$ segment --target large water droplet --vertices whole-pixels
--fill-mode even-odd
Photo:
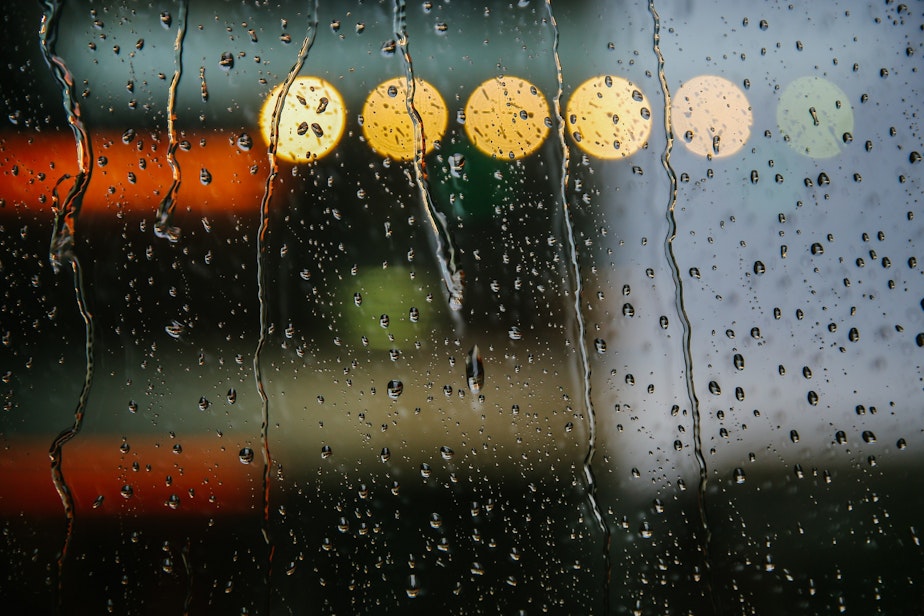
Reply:
[[[470,350],[466,357],[466,373],[468,386],[471,391],[476,394],[481,390],[484,384],[484,369],[482,359],[478,345],[476,344]]]
[[[403,393],[403,389],[404,387],[402,381],[394,379],[387,384],[387,393],[390,399],[395,400]]]

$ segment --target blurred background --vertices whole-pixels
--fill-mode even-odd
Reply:
[[[563,614],[924,614],[922,527],[924,284],[916,255],[921,242],[923,8],[919,2],[751,4],[722,0],[674,2],[240,2],[208,0],[138,3],[67,1],[6,7],[7,52],[0,73],[5,122],[0,132],[0,398],[0,594],[7,605],[38,614],[558,613]]]

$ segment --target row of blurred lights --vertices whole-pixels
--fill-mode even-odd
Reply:
[[[483,153],[500,159],[515,160],[532,154],[545,142],[553,126],[549,104],[538,88],[526,80],[511,76],[498,76],[476,86],[457,117],[471,143]],[[599,159],[627,158],[646,145],[651,131],[652,110],[648,98],[637,85],[620,77],[604,75],[588,79],[574,90],[564,110],[566,131],[572,142],[586,154]],[[702,75],[685,82],[674,95],[671,108],[674,135],[694,154],[711,158],[728,157],[741,149],[749,139],[753,120],[751,105],[741,88],[720,76]],[[816,77],[803,77],[792,82],[782,93],[777,109],[777,122],[784,139],[798,152],[818,159],[838,155],[853,130],[853,112],[844,92],[830,81]],[[345,131],[347,112],[343,98],[332,84],[316,76],[299,76],[293,81],[283,103],[277,129],[277,156],[289,162],[304,163],[322,158],[336,147]],[[359,120],[365,140],[376,153],[395,160],[412,160],[419,146],[407,104],[407,80],[400,76],[380,84],[367,95]],[[449,109],[437,89],[425,80],[416,79],[412,101],[425,133],[424,154],[429,153],[448,129]],[[284,88],[281,83],[267,95],[260,114],[260,129],[267,145],[270,141],[277,100]]]

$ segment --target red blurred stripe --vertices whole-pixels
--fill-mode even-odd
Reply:
[[[232,210],[251,211],[258,208],[264,189],[268,167],[266,151],[258,134],[254,138],[254,148],[244,152],[237,144],[238,132],[221,130],[182,133],[180,141],[189,143],[188,150],[177,149],[176,158],[182,173],[177,199],[177,209],[203,215],[210,212]],[[166,155],[169,144],[164,133],[140,131],[126,144],[118,132],[97,132],[92,134],[94,168],[81,212],[92,214],[122,211],[138,214],[153,214],[171,186],[172,176]],[[77,170],[76,147],[71,133],[33,133],[26,135],[10,133],[0,135],[0,197],[5,210],[24,208],[52,213],[52,189],[64,174],[74,175]],[[73,182],[65,180],[57,190],[62,200]],[[211,175],[211,182],[205,185],[199,178],[203,168]]]
[[[131,448],[126,454],[119,450],[122,440],[117,436],[104,437],[81,434],[65,445],[62,467],[65,480],[74,500],[76,515],[81,517],[134,516],[144,517],[193,515],[218,516],[260,511],[262,507],[262,464],[243,465],[238,458],[239,448],[219,440],[217,436],[158,441],[150,434],[128,439]],[[47,442],[33,438],[8,442],[0,457],[0,517],[45,517],[65,514],[62,503],[53,485],[48,452],[51,441],[49,436]],[[129,499],[122,496],[122,487],[130,485],[133,491]],[[180,499],[177,508],[170,507],[171,495]],[[183,451],[174,453],[173,445],[180,443]]]

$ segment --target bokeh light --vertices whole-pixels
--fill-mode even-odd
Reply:
[[[798,79],[789,84],[784,90],[777,108],[777,121],[783,137],[796,151],[814,158],[827,158],[837,155],[846,143],[850,141],[854,125],[853,113],[847,96],[838,86],[827,80],[812,75]]]
[[[591,156],[603,159],[618,159],[630,156],[646,144],[651,131],[651,108],[648,99],[636,85],[620,77],[606,75],[593,77],[577,87],[568,102],[565,115],[567,131],[579,148]]]
[[[300,76],[295,78],[284,101],[279,120],[276,156],[280,159],[295,163],[306,163],[323,157],[335,147],[343,135],[346,118],[346,107],[340,94],[328,81],[312,76]],[[283,87],[280,83],[267,96],[261,109],[259,120],[260,129],[266,144],[270,143],[272,123],[277,98]]]
[[[748,140],[753,122],[753,116],[749,102],[742,90],[729,80],[714,75],[702,75],[690,79],[680,87],[673,98],[671,110],[675,133],[689,150],[701,156],[722,157],[729,156],[739,151]]]
[[[381,83],[367,96],[362,112],[363,119],[362,128],[363,134],[370,147],[380,155],[399,160],[412,160],[417,148],[413,122],[408,112],[406,103],[407,85],[406,78],[398,77]],[[425,154],[431,152],[435,142],[443,138],[448,124],[448,111],[445,102],[435,87],[422,79],[415,79],[414,107],[419,115],[421,120],[425,138]]]
[[[548,102],[537,87],[525,80],[510,76],[500,76],[485,81],[474,90],[465,105],[465,132],[471,142],[482,152],[502,159],[516,159],[524,157],[536,151],[548,136],[551,124]]]

